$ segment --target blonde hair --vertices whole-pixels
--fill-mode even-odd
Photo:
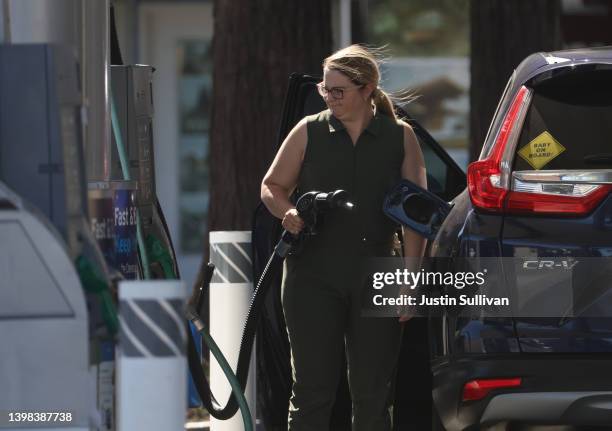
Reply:
[[[396,117],[391,96],[379,87],[380,80],[381,76],[380,71],[380,67],[384,53],[384,48],[367,47],[359,44],[354,44],[337,51],[323,61],[323,67],[332,70],[338,71],[344,74],[356,85],[374,84],[375,87],[371,95],[372,103],[376,108],[377,112],[381,112],[395,119]]]

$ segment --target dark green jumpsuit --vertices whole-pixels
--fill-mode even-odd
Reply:
[[[349,373],[348,377],[353,407],[353,431],[385,431],[391,428],[389,409],[392,385],[401,339],[401,326],[397,318],[361,317],[361,308],[364,285],[358,271],[368,257],[392,256],[393,234],[397,227],[382,211],[383,200],[389,189],[399,181],[404,154],[402,126],[388,116],[377,113],[354,145],[343,125],[327,110],[307,118],[308,140],[297,187],[299,192],[346,190],[355,206],[353,211],[336,210],[327,214],[318,235],[307,239],[301,253],[287,258],[283,283],[282,301],[291,347],[291,358],[294,382],[289,412],[289,431],[326,431],[329,427],[330,413],[335,400],[342,364],[342,354],[346,354]]]

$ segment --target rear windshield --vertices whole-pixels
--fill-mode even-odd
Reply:
[[[545,170],[576,169],[587,170],[612,168],[612,70],[596,71],[578,71],[547,80],[534,88],[534,95],[520,135],[515,157],[514,170]]]

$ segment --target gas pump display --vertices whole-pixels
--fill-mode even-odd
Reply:
[[[138,273],[136,227],[137,208],[135,202],[135,182],[126,182],[114,181],[112,182],[93,182],[89,184],[89,208],[91,229],[105,258],[108,265],[112,268],[120,272],[124,279],[137,279]]]

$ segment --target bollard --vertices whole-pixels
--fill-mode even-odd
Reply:
[[[154,280],[150,281],[124,281],[119,283],[119,308],[120,334],[117,352],[117,431],[145,430],[150,431],[178,431],[184,429],[186,410],[186,384],[187,364],[185,354],[186,341],[185,324],[183,313],[186,291],[183,282],[176,280]]]
[[[209,236],[211,261],[216,267],[210,286],[210,332],[235,373],[241,338],[253,291],[251,237],[251,231],[212,231]],[[221,405],[225,405],[231,392],[231,388],[223,372],[212,355],[210,355],[210,380],[212,392]],[[250,363],[245,395],[255,425],[256,405],[255,347],[254,347]],[[226,422],[211,418],[211,431],[243,431],[243,422],[239,412]]]

